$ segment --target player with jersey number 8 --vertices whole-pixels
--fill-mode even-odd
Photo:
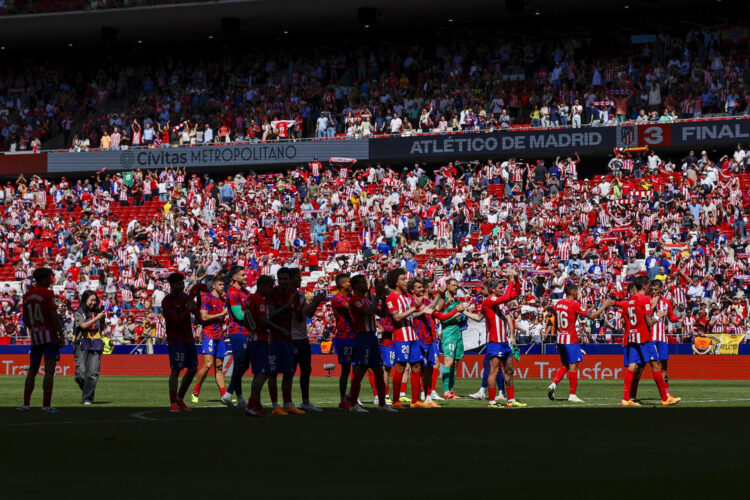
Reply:
[[[25,382],[23,405],[17,408],[18,411],[28,411],[30,407],[30,401],[35,385],[35,378],[40,369],[42,357],[44,358],[43,400],[42,411],[53,414],[60,412],[51,406],[51,401],[56,365],[59,360],[59,350],[64,344],[63,326],[57,311],[57,307],[51,287],[53,283],[53,271],[48,268],[38,268],[32,273],[37,286],[29,289],[23,297],[23,321],[31,339],[30,365]]]

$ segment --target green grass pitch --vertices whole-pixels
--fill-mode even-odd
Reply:
[[[71,377],[57,377],[53,405],[64,411],[58,415],[41,414],[41,376],[29,412],[15,413],[24,389],[22,377],[0,377],[0,422],[4,451],[0,499],[23,499],[44,497],[125,498],[335,498],[440,497],[444,496],[489,498],[512,494],[524,498],[611,498],[746,494],[747,419],[750,414],[750,383],[730,381],[672,381],[670,391],[684,399],[677,407],[660,408],[655,384],[648,378],[640,383],[643,408],[618,408],[622,382],[581,380],[578,393],[587,403],[581,406],[547,399],[545,380],[516,380],[516,396],[530,407],[488,409],[485,402],[467,400],[445,401],[440,409],[403,410],[397,414],[353,414],[337,409],[338,391],[336,378],[313,378],[312,398],[325,412],[298,416],[244,417],[238,409],[220,406],[214,381],[204,383],[200,401],[191,413],[169,414],[166,377],[101,377],[97,390],[97,404],[86,408],[79,404],[80,393]],[[478,390],[479,379],[458,379],[456,392],[462,396]],[[361,399],[372,409],[372,393],[365,379]],[[560,383],[558,397],[567,397],[567,381]]]

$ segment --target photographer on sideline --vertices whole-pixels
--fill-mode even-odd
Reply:
[[[76,364],[76,381],[82,389],[82,403],[87,406],[93,403],[101,365],[101,356],[104,349],[104,343],[102,339],[102,332],[104,328],[106,312],[102,308],[98,298],[94,291],[86,290],[82,296],[79,308],[75,311],[74,328],[74,338],[77,343],[75,360]]]

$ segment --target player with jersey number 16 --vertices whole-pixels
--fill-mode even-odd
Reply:
[[[51,401],[56,365],[59,360],[59,350],[64,344],[63,326],[57,311],[57,307],[51,287],[54,279],[52,270],[48,268],[38,268],[32,274],[37,285],[29,289],[23,297],[23,322],[29,333],[31,340],[30,362],[24,388],[23,405],[17,408],[18,411],[28,411],[30,407],[30,401],[35,385],[35,378],[40,369],[42,356],[45,362],[44,369],[42,411],[54,414],[60,411],[51,406]]]
[[[576,395],[577,389],[578,375],[577,371],[578,363],[583,361],[583,355],[579,342],[576,324],[579,316],[591,319],[599,317],[614,302],[608,299],[603,302],[601,307],[595,311],[589,311],[582,308],[578,300],[579,290],[578,286],[574,284],[567,284],[564,289],[565,297],[554,305],[554,309],[556,317],[557,339],[557,347],[560,355],[562,366],[558,369],[552,383],[548,388],[548,396],[550,400],[555,400],[555,392],[557,385],[567,373],[570,386],[569,402],[582,403],[585,402]]]

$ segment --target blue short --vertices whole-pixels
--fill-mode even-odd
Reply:
[[[226,341],[222,339],[212,339],[202,335],[202,354],[207,355],[211,355],[217,358],[224,358],[226,355],[228,349],[227,348]]]
[[[41,364],[42,356],[45,360],[51,360],[60,361],[59,345],[57,341],[53,342],[49,342],[42,344],[32,345],[30,352],[30,362]]]
[[[191,342],[186,344],[173,344],[168,346],[169,359],[171,371],[180,371],[184,369],[196,368],[198,365],[198,358],[196,344]]]
[[[669,359],[669,355],[668,342],[654,341],[655,346],[658,354],[658,358],[661,362]]]
[[[640,343],[642,344],[633,343],[629,343],[625,350],[625,366],[634,363],[640,365],[644,365],[652,361],[659,360],[659,356],[654,342]]]
[[[485,356],[488,358],[496,357],[501,358],[506,358],[512,355],[512,351],[509,342],[487,342],[487,350]]]
[[[247,352],[247,357],[252,367],[252,375],[267,374],[271,373],[269,361],[270,347],[268,343],[264,341],[252,341],[248,343]]]
[[[563,364],[567,364],[578,363],[583,361],[583,356],[580,344],[577,343],[573,344],[557,344],[557,348],[562,362]]]
[[[295,370],[294,359],[294,345],[292,341],[278,341],[272,340],[270,347],[269,364],[271,375],[282,374],[294,374]]]
[[[353,361],[355,365],[369,369],[375,369],[383,365],[382,359],[379,348],[380,348],[376,334],[373,332],[366,332],[362,333],[357,333],[354,338],[353,349]]]
[[[384,366],[389,367],[393,367],[395,363],[395,350],[394,346],[390,346],[380,345],[380,350],[382,359]]]
[[[353,361],[353,357],[354,339],[334,339],[334,348],[335,352],[338,356],[339,364],[344,365],[351,365]]]
[[[248,353],[248,335],[242,334],[234,334],[229,336],[232,351],[233,363],[237,366],[243,367],[246,369],[249,364]]]
[[[433,342],[429,344],[419,343],[422,351],[423,360],[422,362],[424,366],[436,366],[436,361],[439,357],[439,346],[440,342]]]
[[[412,341],[394,342],[397,362],[420,363],[423,361],[421,345],[417,339]]]

